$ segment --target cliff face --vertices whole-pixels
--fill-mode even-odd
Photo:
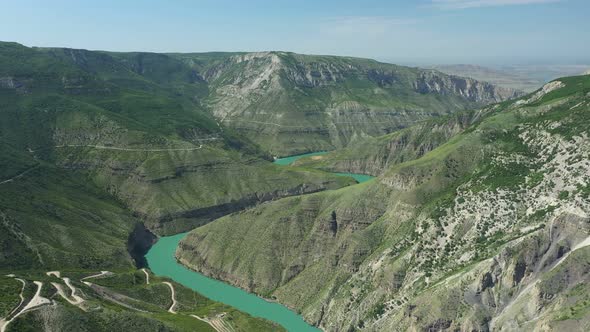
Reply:
[[[333,151],[327,154],[310,158],[301,158],[294,164],[298,166],[316,168],[334,172],[350,172],[376,176],[380,175],[389,168],[394,165],[419,158],[443,144],[472,125],[487,113],[492,112],[493,107],[481,110],[463,112],[437,119],[427,120],[418,124],[384,136],[365,138],[345,148]]]
[[[342,187],[354,183],[349,179],[313,171],[283,169],[266,161],[255,158],[231,154],[218,143],[209,143],[201,148],[193,147],[178,151],[176,146],[170,148],[155,146],[142,151],[143,147],[131,151],[95,148],[93,144],[82,144],[78,146],[59,148],[55,155],[60,166],[71,171],[86,171],[98,185],[120,200],[153,231],[159,234],[173,234],[189,230],[229,213],[267,201],[287,196],[314,192]]]
[[[462,87],[459,79],[447,77],[443,74],[352,58],[309,56],[280,52],[233,54],[195,54],[114,53],[69,49],[32,49],[15,45],[4,45],[1,51],[12,62],[0,64],[0,83],[6,102],[3,124],[7,139],[15,142],[15,147],[69,171],[84,172],[90,180],[126,205],[154,231],[164,234],[186,231],[228,213],[263,202],[294,194],[317,192],[350,184],[348,179],[310,171],[281,169],[269,164],[270,154],[291,154],[309,151],[327,150],[372,136],[385,134],[418,121],[504,98],[492,87],[480,88],[481,83],[469,81]],[[434,147],[439,138],[419,148],[424,152]],[[431,80],[439,76],[437,83],[422,83],[427,72]],[[441,88],[425,92],[424,84]],[[35,120],[27,122],[17,120],[24,115]],[[34,66],[29,65],[28,59],[34,59]],[[386,168],[387,162],[375,167]]]
[[[203,76],[209,83],[211,92],[205,103],[220,122],[242,133],[275,155],[287,155],[304,152],[340,148],[365,137],[379,136],[413,124],[420,120],[517,97],[518,92],[469,79],[446,75],[436,71],[404,67],[364,59],[323,56],[310,56],[281,52],[268,52],[236,55],[208,68]]]
[[[250,141],[221,126],[200,104],[200,97],[207,94],[206,81],[196,74],[197,70],[169,55],[145,53],[112,53],[65,49],[34,49],[14,44],[0,43],[0,64],[0,107],[0,138],[15,150],[27,155],[31,160],[38,160],[60,168],[66,173],[83,174],[92,185],[96,185],[123,204],[152,230],[160,234],[170,234],[189,230],[227,213],[266,201],[294,194],[308,193],[352,184],[352,180],[315,171],[285,169],[271,164],[271,156]],[[24,166],[17,163],[7,167],[19,170]],[[16,174],[8,171],[7,177]]]
[[[421,93],[430,93],[458,95],[469,101],[486,104],[499,102],[521,96],[522,94],[512,89],[499,87],[486,82],[480,82],[470,78],[465,78],[452,75],[445,75],[437,71],[424,71],[420,73],[418,78],[414,84],[414,88]]]
[[[357,328],[372,331],[395,330],[558,330],[563,329],[584,330],[590,322],[590,312],[587,307],[590,275],[590,207],[589,203],[590,163],[589,137],[590,83],[584,76],[563,79],[544,89],[537,97],[491,107],[482,112],[482,117],[443,144],[416,159],[390,165],[377,180],[344,189],[285,199],[261,205],[256,208],[222,218],[189,234],[177,251],[177,257],[187,266],[280,301],[301,311],[308,320],[331,332]]]
[[[147,270],[144,255],[157,238],[150,230],[160,233],[181,231],[216,217],[210,211],[242,199],[249,204],[282,196],[346,185],[350,180],[326,176],[322,172],[290,171],[271,165],[269,156],[251,143],[218,126],[210,115],[199,106],[195,97],[202,93],[203,82],[190,75],[191,69],[179,61],[165,55],[145,54],[113,54],[80,50],[28,48],[18,44],[0,42],[0,271],[0,329],[14,331],[156,331],[215,330],[207,322],[191,317],[189,313],[224,313],[223,318],[216,316],[217,323],[233,331],[284,331],[281,327],[206,298],[169,280],[160,279]],[[203,215],[195,216],[186,214],[198,209],[209,210]],[[36,303],[32,310],[21,311],[26,303]]]

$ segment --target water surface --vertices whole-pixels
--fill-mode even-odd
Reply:
[[[281,304],[267,301],[243,290],[220,281],[207,277],[200,273],[193,271],[178,263],[175,257],[175,252],[180,241],[185,237],[187,233],[183,233],[172,236],[161,237],[145,256],[152,272],[157,275],[169,277],[175,281],[203,295],[212,300],[232,306],[253,316],[267,319],[281,325],[289,331],[298,332],[316,332],[321,330],[306,323],[301,316]],[[325,154],[328,152],[316,152],[276,159],[274,163],[280,165],[288,165],[300,158]],[[374,177],[368,175],[349,173],[333,173],[337,175],[353,177],[359,183],[367,181]]]
[[[339,176],[346,176],[354,178],[358,183],[360,183],[368,181],[374,178],[374,176],[367,175],[363,174],[353,173],[332,173]]]
[[[283,158],[279,158],[274,161],[275,164],[286,166],[291,164],[297,160],[301,158],[313,156],[317,156],[327,154],[328,152],[325,151],[321,152],[316,152],[297,155],[287,157]],[[351,173],[332,173],[339,176],[346,176],[354,178],[359,183],[365,182],[374,178],[373,176],[363,174]]]
[[[264,318],[279,324],[289,331],[316,332],[320,330],[306,323],[302,317],[279,303],[270,302],[243,290],[225,283],[205,276],[200,273],[190,270],[176,261],[175,252],[179,242],[189,233],[183,233],[172,236],[161,237],[145,256],[152,272],[157,275],[169,277],[175,281],[211,299],[234,307],[253,316]]]
[[[319,151],[321,152],[316,152],[297,155],[290,156],[282,158],[279,158],[274,161],[275,164],[282,165],[288,165],[299,159],[304,157],[315,156],[323,155],[329,153],[326,151]]]

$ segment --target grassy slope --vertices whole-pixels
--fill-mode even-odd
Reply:
[[[329,249],[318,252],[313,248],[336,247],[352,234],[354,229],[365,226],[350,223],[356,216],[367,215],[372,219],[384,211],[385,203],[377,199],[360,201],[355,199],[360,189],[365,196],[378,197],[369,184],[363,184],[349,188],[317,194],[283,199],[254,209],[222,218],[191,233],[184,241],[178,257],[208,274],[230,280],[245,288],[270,296],[273,290],[285,283],[307,266],[313,265],[316,259],[329,260],[335,258],[330,256],[339,254]],[[315,292],[313,287],[300,288],[301,295]],[[335,211],[338,226],[332,226],[332,211]],[[207,252],[206,259],[198,255],[194,256],[194,252]],[[309,248],[302,252],[292,248]],[[216,243],[225,243],[222,249]],[[321,283],[310,283],[314,285],[321,286]],[[338,237],[334,229],[338,227]]]
[[[18,151],[35,151],[31,154],[65,168],[86,171],[92,181],[108,191],[149,222],[154,230],[164,233],[172,233],[190,229],[211,219],[208,215],[218,215],[234,202],[243,202],[237,206],[247,206],[273,197],[346,185],[348,180],[316,172],[304,171],[286,171],[270,164],[268,156],[254,145],[227,129],[223,130],[199,105],[199,96],[206,93],[206,84],[184,63],[166,55],[138,53],[123,54],[64,49],[35,49],[4,43],[0,49],[0,74],[13,79],[18,87],[0,89],[2,111],[0,129],[2,140]],[[193,149],[185,151],[127,151],[76,147],[66,145],[94,145],[137,149]]]
[[[365,138],[345,148],[336,150],[322,156],[303,158],[297,161],[294,165],[337,172],[351,172],[375,175],[379,175],[395,164],[402,163],[406,161],[416,159],[445,143],[451,138],[464,130],[478,120],[482,115],[482,111],[473,111],[459,112],[451,115],[424,121],[410,127],[382,136]]]
[[[88,331],[122,331],[131,330],[154,331],[215,331],[210,325],[190,316],[194,314],[204,318],[212,318],[222,313],[226,313],[223,319],[237,331],[282,331],[280,327],[269,322],[251,317],[232,308],[209,300],[192,291],[172,282],[176,292],[177,314],[172,314],[167,311],[171,304],[170,289],[163,281],[172,281],[151,275],[149,285],[147,285],[144,273],[139,270],[121,270],[110,276],[89,280],[105,290],[98,291],[78,280],[90,274],[89,272],[75,271],[62,271],[62,276],[69,277],[81,296],[85,299],[83,305],[85,312],[65,301],[49,283],[53,282],[65,286],[64,282],[60,279],[33,272],[18,274],[28,283],[35,280],[44,282],[43,296],[54,301],[56,305],[42,307],[21,316],[9,325],[8,331],[37,331],[42,329]],[[109,299],[116,296],[119,301],[127,305],[126,307]]]
[[[135,222],[130,213],[118,202],[98,188],[88,183],[82,176],[69,174],[44,162],[35,160],[28,155],[3,153],[5,163],[23,166],[29,172],[11,182],[1,184],[0,199],[0,214],[2,231],[0,237],[4,249],[0,262],[1,269],[5,272],[16,269],[73,267],[88,268],[98,268],[129,267],[133,264],[126,250],[127,237],[133,228]],[[11,178],[24,172],[20,169],[3,169],[2,179]],[[0,144],[0,150],[10,149]],[[89,251],[80,251],[82,247]]]
[[[206,104],[224,124],[242,133],[275,155],[283,156],[313,151],[328,150],[344,146],[366,136],[379,136],[412,124],[417,121],[479,105],[499,97],[500,93],[487,95],[494,88],[489,88],[483,93],[470,86],[463,92],[455,90],[451,81],[460,79],[447,76],[441,73],[381,63],[371,60],[355,58],[327,56],[312,56],[281,52],[273,52],[266,54],[234,56],[219,62],[207,69],[210,91]],[[421,90],[421,80],[428,81],[432,78],[440,85],[445,87],[443,91],[428,93]],[[478,93],[483,100],[471,99]],[[184,55],[184,62],[189,60],[191,55]],[[471,94],[468,98],[460,93]]]
[[[18,269],[79,268],[98,269],[106,267],[129,268],[132,263],[124,249],[127,236],[135,222],[126,207],[160,221],[180,221],[182,227],[191,226],[175,214],[225,202],[224,197],[268,197],[268,190],[275,190],[279,178],[286,179],[280,185],[284,192],[306,183],[306,191],[346,185],[346,178],[331,177],[315,171],[277,168],[262,160],[268,157],[254,145],[226,129],[222,131],[213,118],[202,108],[201,99],[209,92],[196,73],[171,57],[152,54],[118,54],[58,49],[33,49],[3,42],[0,46],[0,140],[3,156],[1,174],[3,181],[30,169],[28,173],[2,186],[3,233],[3,268]],[[70,145],[94,145],[145,149],[195,148],[201,144],[207,147],[195,152],[133,152],[57,146]],[[327,101],[328,91],[308,89],[303,93],[290,96],[306,107]],[[353,269],[357,267],[365,247],[375,244],[359,241],[360,251],[347,251]],[[454,98],[426,97],[425,107],[434,102],[442,108],[455,103]],[[346,80],[346,88],[359,92],[372,87],[352,78]],[[212,195],[195,197],[194,192],[204,186],[200,182],[206,180]],[[138,315],[125,313],[113,321],[120,323]],[[368,102],[372,99],[359,93],[357,102]],[[82,246],[92,248],[92,255],[79,251]],[[350,202],[364,203],[351,194]],[[76,313],[68,309],[66,316],[75,317]],[[135,327],[150,325],[147,319]],[[167,231],[178,231],[174,226]],[[179,194],[170,195],[172,189]]]
[[[581,181],[576,189],[565,195],[547,178],[556,170],[545,166],[560,160],[548,158],[530,141],[522,142],[521,133],[547,130],[551,138],[544,144],[560,146],[555,140],[570,140],[587,132],[590,80],[582,76],[559,79],[566,85],[525,106],[509,103],[500,104],[485,119],[419,159],[395,165],[377,180],[359,186],[274,202],[242,213],[226,217],[192,232],[184,241],[178,255],[191,266],[279,300],[302,311],[309,320],[319,322],[327,329],[345,329],[373,324],[376,329],[389,327],[424,328],[442,325],[484,324],[495,308],[473,310],[462,300],[447,302],[450,297],[469,291],[459,286],[443,287],[448,276],[458,275],[463,285],[484,280],[487,258],[496,256],[500,250],[507,250],[497,259],[506,259],[507,271],[499,271],[503,278],[510,279],[510,269],[517,269],[519,259],[510,242],[529,233],[520,231],[521,227],[537,233],[537,240],[523,242],[528,248],[521,257],[540,278],[546,278],[547,267],[535,267],[539,262],[536,243],[552,243],[549,230],[543,225],[552,218],[571,219],[569,206],[588,196],[583,173],[572,168],[561,170],[567,180]],[[575,162],[584,160],[584,151],[574,144],[558,152]],[[565,206],[554,213],[538,205],[539,197],[553,197]],[[497,287],[492,290],[507,305],[514,301],[515,289]],[[554,324],[553,308],[546,306],[541,321]],[[564,289],[574,286],[588,275],[563,277],[570,282]],[[584,234],[566,233],[567,242]],[[555,260],[554,248],[542,260]],[[559,290],[555,295],[568,300],[568,295]],[[434,298],[428,288],[434,286],[438,290]],[[446,241],[449,245],[437,246],[438,241]],[[539,181],[538,172],[548,174]],[[419,310],[407,313],[414,304]],[[529,207],[536,213],[523,213]],[[480,217],[464,216],[481,213]],[[442,311],[433,311],[437,304]],[[385,318],[375,323],[387,311]]]
[[[0,279],[0,294],[2,294],[0,300],[0,317],[6,317],[12,310],[15,307],[20,303],[20,299],[18,295],[21,291],[22,285],[19,281],[3,276]]]
[[[191,96],[203,87],[197,82],[173,78],[179,85],[159,82],[158,76],[169,76],[170,66],[150,77],[135,72],[133,67],[105,53],[55,49],[33,49],[10,43],[0,43],[0,182],[13,180],[0,184],[0,269],[3,274],[14,273],[39,280],[48,269],[79,269],[83,271],[130,269],[134,264],[126,249],[128,236],[140,220],[132,212],[140,212],[147,195],[163,210],[180,211],[223,203],[249,195],[264,195],[279,188],[285,191],[303,186],[314,189],[346,185],[350,180],[326,175],[316,171],[289,172],[272,165],[257,147],[227,130],[223,131],[191,98],[176,93],[182,87]],[[43,309],[24,316],[11,329],[36,331],[43,323],[41,311],[58,318],[50,324],[64,323],[64,329],[95,329],[98,325],[106,330],[137,329],[154,329],[191,330],[204,324],[192,319],[182,321],[164,313],[146,317],[99,301],[104,311],[93,314],[84,314],[69,305]],[[212,138],[218,139],[199,152],[135,152],[59,146],[70,145],[93,145],[146,149],[194,148]],[[183,176],[190,185],[183,190],[183,180],[166,183],[167,178],[181,177],[184,167],[190,169],[211,161],[226,169],[211,176]],[[276,328],[231,309],[237,330]],[[2,311],[12,307],[17,292],[2,296]],[[136,196],[134,183],[153,187],[143,196]],[[181,200],[166,200],[159,188],[167,193],[177,190]],[[208,196],[191,196],[198,187],[211,189]],[[152,180],[162,177],[164,181],[144,181],[136,175],[143,172]],[[277,178],[286,179],[274,186],[270,183]],[[233,184],[240,176],[246,178],[237,186]],[[159,217],[158,211],[148,210],[152,217]],[[53,287],[44,287],[49,293]]]

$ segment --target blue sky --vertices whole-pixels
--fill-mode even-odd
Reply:
[[[63,0],[19,0],[3,2],[0,14],[0,40],[19,42],[28,46],[58,46],[119,51],[187,52],[281,50],[303,53],[347,55],[373,58],[403,63],[518,63],[531,61],[544,62],[590,62],[590,0],[418,0],[414,1],[374,0],[353,1],[345,0],[232,0],[103,0],[99,1]]]

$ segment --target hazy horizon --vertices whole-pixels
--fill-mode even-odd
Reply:
[[[590,23],[585,16],[590,8],[588,1],[574,0],[441,0],[395,1],[371,0],[360,4],[350,1],[296,2],[256,0],[245,3],[226,0],[178,1],[174,3],[156,0],[118,2],[111,0],[86,5],[70,0],[59,0],[49,3],[38,0],[26,0],[5,4],[4,14],[0,23],[0,40],[17,42],[27,46],[75,48],[110,51],[186,52],[246,52],[275,50],[307,54],[318,54],[361,57],[409,65],[454,64],[505,65],[526,64],[590,64],[590,44],[584,42]]]
[[[82,49],[91,51],[114,52],[119,52],[123,53],[130,52],[141,52],[170,54],[175,53],[244,53],[267,52],[289,52],[308,55],[354,57],[371,59],[382,62],[408,66],[425,67],[443,65],[473,65],[499,69],[504,67],[521,66],[567,66],[590,67],[590,58],[580,57],[566,57],[553,59],[506,57],[501,59],[487,58],[458,58],[454,59],[440,58],[394,58],[380,57],[360,56],[345,54],[337,54],[302,52],[297,52],[288,50],[276,49],[246,50],[211,50],[189,51],[180,52],[176,51],[156,51],[132,49],[128,50],[114,50],[102,48],[93,48],[77,47],[58,45],[46,45],[42,46],[31,44],[27,44],[17,40],[0,40],[0,42],[14,42],[28,47],[39,48],[61,48]]]

